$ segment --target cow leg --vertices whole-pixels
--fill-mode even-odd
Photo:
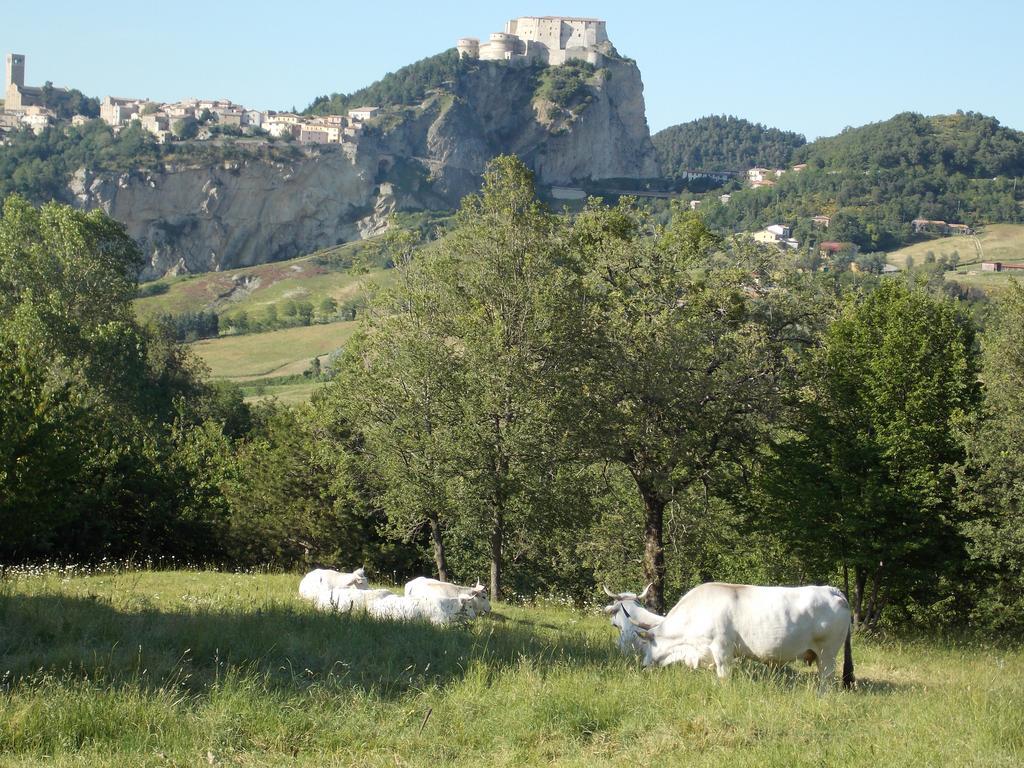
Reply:
[[[713,643],[710,647],[712,658],[715,665],[717,677],[721,680],[725,680],[729,675],[731,668],[731,655],[723,645],[719,643]]]
[[[817,649],[817,665],[819,676],[818,692],[822,695],[830,690],[833,681],[835,669],[836,657],[838,649],[828,647]]]

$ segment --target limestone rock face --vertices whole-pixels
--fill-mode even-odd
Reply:
[[[406,125],[383,136],[382,145],[394,155],[426,157],[435,190],[452,203],[477,188],[486,163],[497,154],[514,153],[534,170],[539,185],[570,185],[577,182],[619,178],[654,178],[659,170],[646,119],[642,83],[638,67],[630,60],[607,59],[589,83],[586,103],[567,110],[536,100],[536,69],[509,66],[500,62],[484,62],[454,83],[450,94],[423,103],[415,119],[421,125],[430,117],[424,142],[420,138],[422,127],[411,137]]]
[[[146,280],[169,273],[213,271],[285,259],[360,237],[360,221],[373,213],[376,201],[375,166],[372,159],[354,157],[332,146],[290,163],[250,160],[208,166],[169,168],[162,172],[125,174],[112,178],[89,178],[79,170],[69,188],[80,208],[100,207],[123,224],[142,248],[146,261],[139,278]]]
[[[538,185],[567,185],[603,179],[652,178],[659,173],[646,119],[640,74],[634,62],[609,56],[586,82],[584,98],[564,108],[537,99],[539,68],[481,61],[418,105],[392,109],[355,144],[306,147],[299,158],[285,162],[254,158],[166,167],[161,171],[94,176],[82,170],[75,174],[68,186],[69,197],[82,209],[100,207],[123,224],[144,250],[146,261],[139,277],[149,280],[166,274],[228,269],[290,258],[343,242],[380,233],[394,210],[453,209],[464,195],[478,190],[485,164],[498,154],[516,154],[535,171]]]

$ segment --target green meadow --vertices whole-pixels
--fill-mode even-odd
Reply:
[[[233,765],[362,766],[674,765],[697,766],[1020,766],[1024,760],[1024,652],[972,642],[854,637],[858,690],[816,695],[813,672],[802,665],[773,670],[755,663],[740,665],[724,685],[710,672],[673,667],[648,671],[616,650],[614,632],[595,604],[585,610],[549,602],[526,605],[495,604],[493,614],[465,626],[438,628],[426,624],[374,622],[361,615],[320,614],[297,597],[298,574],[109,570],[89,574],[8,571],[0,582],[0,766],[121,766]]]
[[[316,306],[325,298],[332,298],[340,303],[361,296],[370,282],[386,280],[388,269],[352,269],[352,265],[364,261],[373,261],[376,245],[373,241],[356,241],[320,251],[298,258],[223,271],[174,276],[144,284],[141,289],[143,295],[135,301],[136,313],[143,321],[164,314],[181,314],[187,312],[214,311],[228,317],[243,311],[257,317],[271,305],[281,306],[289,300],[311,302]]]

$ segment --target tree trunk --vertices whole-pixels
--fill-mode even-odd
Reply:
[[[881,605],[878,599],[882,576],[883,563],[880,562],[878,567],[871,578],[872,581],[871,592],[866,611],[865,618],[865,623],[868,627],[872,627],[876,625],[880,617],[881,609]]]
[[[504,518],[502,506],[495,504],[494,509],[493,524],[491,534],[491,562],[490,585],[490,599],[496,601],[501,599],[502,553],[502,548],[504,532]]]
[[[429,522],[435,562],[439,580],[446,583],[449,579],[447,563],[440,522],[437,517],[430,517]]]
[[[665,614],[664,584],[665,568],[663,538],[663,516],[666,503],[657,493],[641,490],[645,507],[644,560],[644,580],[652,585],[647,598],[647,607],[658,614]]]
[[[865,617],[863,613],[865,592],[867,577],[867,572],[861,565],[854,565],[854,572],[853,618],[854,627],[858,629],[862,626],[863,621]]]

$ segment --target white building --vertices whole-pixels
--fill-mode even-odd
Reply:
[[[368,106],[356,108],[348,110],[348,117],[354,121],[364,121],[369,120],[376,116],[380,111],[378,107]]]

